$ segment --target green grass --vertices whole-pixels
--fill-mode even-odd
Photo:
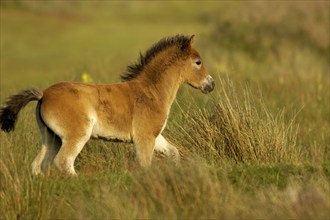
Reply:
[[[88,72],[96,83],[111,83],[119,81],[120,73],[153,43],[163,37],[179,33],[196,34],[196,46],[212,76],[216,79],[216,90],[207,96],[186,85],[182,86],[173,105],[164,136],[178,146],[183,161],[177,166],[159,155],[155,155],[152,168],[145,170],[138,168],[133,145],[129,144],[90,140],[76,160],[76,169],[79,175],[75,178],[60,176],[54,167],[46,177],[32,177],[30,165],[40,148],[40,139],[34,117],[34,103],[30,105],[20,113],[15,132],[8,134],[0,132],[0,212],[3,219],[213,219],[329,219],[330,144],[329,59],[329,3],[325,1],[272,2],[159,2],[146,4],[141,2],[78,2],[50,1],[46,2],[26,1],[1,1],[1,91],[0,100],[3,104],[7,96],[29,87],[45,88],[55,82],[69,80],[81,81],[81,73]]]

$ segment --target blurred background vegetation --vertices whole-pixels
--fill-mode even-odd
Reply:
[[[195,45],[211,75],[216,79],[216,91],[206,96],[186,85],[181,88],[173,107],[165,134],[171,141],[177,144],[184,160],[191,161],[179,168],[157,167],[149,172],[136,171],[129,162],[135,153],[131,145],[126,148],[122,145],[91,141],[77,160],[78,171],[82,175],[79,180],[34,180],[29,177],[29,165],[39,148],[38,134],[34,121],[32,104],[23,112],[16,132],[9,135],[1,134],[1,177],[9,183],[16,182],[7,192],[1,184],[2,207],[8,218],[19,215],[32,218],[67,217],[73,215],[77,218],[144,218],[149,217],[180,218],[204,217],[243,218],[329,218],[329,188],[330,134],[329,23],[329,1],[136,1],[55,1],[1,0],[1,89],[0,102],[4,102],[7,96],[27,87],[45,88],[58,81],[82,81],[86,78],[94,83],[110,83],[119,82],[120,76],[128,64],[135,62],[139,54],[163,37],[179,34],[196,35]],[[54,194],[59,195],[59,204],[55,205],[50,201]],[[67,187],[78,190],[74,198]],[[197,200],[199,209],[190,203]],[[28,203],[20,198],[30,197]],[[163,203],[156,200],[163,195]],[[21,171],[16,167],[26,167]],[[110,196],[103,199],[102,194]],[[96,184],[100,180],[104,185]],[[93,205],[89,206],[91,198]]]

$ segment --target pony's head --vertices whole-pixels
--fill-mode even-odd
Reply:
[[[203,63],[199,54],[192,46],[194,35],[191,36],[177,35],[173,37],[164,38],[154,45],[144,54],[140,54],[140,60],[135,64],[127,66],[127,72],[120,77],[124,81],[128,81],[143,78],[148,80],[154,83],[159,81],[164,72],[168,71],[176,75],[179,74],[179,79],[195,88],[199,89],[204,93],[211,92],[214,88],[215,84],[213,78],[208,73]]]
[[[207,71],[197,50],[192,47],[192,43],[194,36],[193,34],[187,41],[182,44],[180,49],[186,55],[182,56],[182,61],[181,63],[183,68],[180,72],[181,76],[182,77],[184,82],[195,88],[199,89],[204,93],[208,93],[212,91],[214,89],[215,85],[214,79],[209,75]]]

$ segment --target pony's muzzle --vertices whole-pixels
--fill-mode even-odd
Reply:
[[[215,87],[215,83],[214,79],[210,76],[208,76],[204,81],[201,87],[201,91],[205,94],[209,93],[209,92],[213,91],[214,87]]]

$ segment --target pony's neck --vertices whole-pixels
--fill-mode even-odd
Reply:
[[[180,52],[176,46],[172,46],[164,51],[159,53],[147,64],[139,75],[135,80],[139,81],[144,88],[143,91],[145,91],[145,95],[150,98],[158,101],[159,107],[168,111],[174,100],[176,96],[178,90],[183,81],[180,74],[181,63],[179,54]]]
[[[179,88],[182,83],[183,82],[179,73],[181,71],[176,68],[170,67],[168,67],[164,72],[160,73],[159,72],[155,73],[149,72],[144,79],[144,83],[143,84],[147,87],[148,95],[157,100],[160,100],[161,104],[160,108],[166,108],[168,111],[171,106],[175,98]],[[152,77],[150,79],[150,76],[154,76]]]

